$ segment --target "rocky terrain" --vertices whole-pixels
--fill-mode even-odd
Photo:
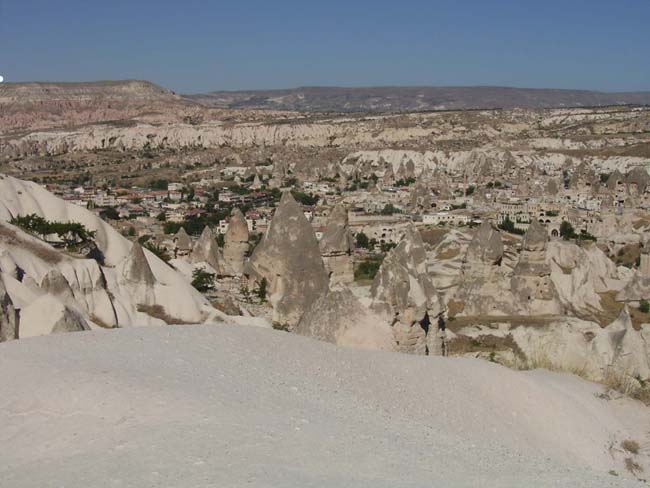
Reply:
[[[60,332],[105,328],[223,321],[225,315],[217,310],[180,274],[148,250],[144,250],[138,243],[131,243],[109,225],[87,210],[60,200],[36,184],[0,175],[0,301],[3,305],[0,314],[0,337],[6,340]],[[94,248],[87,255],[70,253],[46,243],[9,222],[12,218],[21,215],[36,215],[52,221],[81,223],[94,233]],[[208,238],[198,242],[193,256],[196,263],[212,264]]]
[[[348,112],[352,113],[385,112],[411,112],[416,111],[515,108],[589,107],[631,104],[639,105],[650,104],[650,92],[611,93],[581,90],[537,89],[480,86],[474,87],[424,87],[373,87],[353,88],[331,87],[305,87],[281,90],[217,91],[204,94],[188,95],[186,97],[209,107],[283,110],[305,112]]]
[[[102,486],[132,475],[134,486],[154,483],[155,477],[216,477],[224,484],[270,484],[288,484],[413,486],[437,481],[447,486],[477,485],[487,474],[491,486],[552,485],[617,486],[625,477],[646,480],[649,465],[646,425],[650,389],[650,108],[620,105],[601,94],[507,91],[516,108],[434,111],[418,106],[398,114],[380,98],[370,102],[360,90],[343,109],[362,113],[319,113],[318,99],[286,93],[273,102],[296,112],[227,108],[236,104],[265,108],[265,97],[220,99],[224,107],[208,107],[145,82],[108,82],[91,85],[5,85],[0,97],[0,197],[0,364],[29,386],[49,364],[57,368],[51,388],[77,389],[72,418],[60,413],[70,406],[50,397],[33,407],[23,390],[6,392],[12,409],[0,436],[19,440],[2,475],[27,487],[32,470],[16,461],[48,459],[58,487],[69,476]],[[89,371],[105,371],[111,394],[100,409]],[[139,452],[132,472],[105,474],[114,459]],[[504,92],[450,91],[464,100],[503,100]],[[590,108],[542,108],[550,101],[592,100]],[[80,473],[73,460],[89,455],[100,470]],[[132,394],[146,396],[147,417],[126,400]],[[81,415],[89,425],[77,439],[71,422]],[[151,452],[135,441],[147,429]],[[185,456],[172,474],[169,467],[176,451]],[[205,456],[217,438],[220,460]],[[110,353],[122,372],[104,366]],[[105,407],[115,415],[94,423]],[[43,446],[30,458],[25,451],[34,444]],[[39,358],[22,371],[25,356]],[[32,339],[65,331],[70,336]],[[33,486],[48,486],[37,473]],[[53,430],[39,429],[41,416]],[[319,469],[324,459],[337,469]],[[359,457],[360,446],[374,458]]]
[[[647,453],[631,454],[624,446],[647,445],[648,408],[625,398],[606,398],[601,387],[566,374],[545,371],[517,372],[487,362],[463,358],[432,358],[341,348],[280,331],[225,325],[97,331],[27,339],[0,345],[0,369],[13,380],[0,383],[4,406],[0,411],[0,442],[8,446],[0,471],[4,486],[35,488],[67,486],[256,486],[394,487],[433,486],[553,487],[557,486],[594,487],[642,486],[626,468],[631,462],[647,470]]]

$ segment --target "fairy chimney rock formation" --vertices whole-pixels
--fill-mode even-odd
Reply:
[[[472,262],[492,264],[499,264],[503,256],[504,248],[500,232],[495,229],[490,222],[486,220],[481,225],[468,247],[467,254],[467,261]]]
[[[616,300],[625,302],[646,300],[650,298],[650,255],[647,243],[640,255],[640,261],[639,268],[632,278],[620,292],[616,295]]]
[[[224,237],[224,247],[223,254],[226,265],[236,274],[242,274],[244,271],[244,266],[246,255],[249,249],[249,232],[247,223],[243,214],[238,208],[234,208],[231,213],[231,216],[228,224],[228,228]]]
[[[192,250],[192,246],[191,241],[189,236],[183,227],[181,227],[174,237],[175,247],[176,253],[180,255],[187,255]]]
[[[122,275],[127,282],[142,284],[149,286],[153,286],[155,283],[155,277],[144,253],[144,251],[140,244],[134,243],[130,253],[125,259],[122,269]]]
[[[330,284],[341,283],[349,283],[353,281],[354,277],[353,264],[352,260],[353,242],[351,234],[348,227],[348,213],[346,208],[342,205],[337,205],[332,211],[328,218],[326,228],[319,243],[320,251],[326,269],[330,277]]]
[[[246,267],[246,273],[255,281],[267,280],[269,292],[269,300],[273,308],[273,321],[291,327],[296,325],[307,308],[328,290],[328,277],[320,253],[319,245],[314,232],[301,207],[287,190],[283,195],[266,235],[256,248]]]
[[[410,225],[401,241],[385,258],[371,286],[371,294],[374,310],[387,314],[392,325],[398,351],[417,354],[425,354],[427,349],[427,330],[421,324],[427,314],[432,321],[443,310],[436,290],[426,270],[426,256],[422,239],[416,228]]]
[[[544,314],[556,314],[562,311],[557,296],[557,292],[550,276],[551,272],[550,266],[546,261],[546,252],[548,237],[545,227],[533,218],[522,242],[522,248],[519,260],[514,269],[511,281],[511,289],[522,312]]]
[[[206,263],[210,265],[216,273],[220,273],[221,269],[218,246],[209,227],[205,226],[199,239],[196,243],[189,258],[192,263]]]

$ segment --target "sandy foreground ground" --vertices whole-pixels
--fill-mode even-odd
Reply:
[[[516,372],[485,361],[456,358],[437,358],[345,349],[283,332],[251,327],[218,325],[123,329],[54,335],[0,344],[0,445],[2,449],[0,487],[28,487],[404,487],[643,486],[615,464],[610,448],[626,438],[644,442],[650,423],[650,410],[628,399],[608,400],[598,397],[604,388],[569,375],[541,371]],[[620,476],[608,474],[614,468]]]

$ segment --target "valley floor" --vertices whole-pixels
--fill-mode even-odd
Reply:
[[[601,387],[570,375],[542,371],[518,372],[484,361],[461,358],[424,357],[345,349],[283,332],[259,328],[216,325],[137,328],[54,335],[0,344],[0,367],[4,380],[0,385],[0,446],[4,446],[0,477],[2,487],[151,487],[276,486],[317,487],[512,486],[641,486],[625,469],[621,441],[631,439],[647,446],[650,411],[631,399],[603,399]],[[642,453],[635,458],[643,464]]]

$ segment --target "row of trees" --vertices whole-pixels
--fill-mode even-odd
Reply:
[[[93,242],[96,232],[88,230],[83,224],[76,222],[65,222],[49,221],[42,217],[35,214],[31,214],[24,216],[18,216],[11,219],[10,223],[19,227],[47,241],[47,236],[56,235],[63,244],[67,247],[75,246]]]

